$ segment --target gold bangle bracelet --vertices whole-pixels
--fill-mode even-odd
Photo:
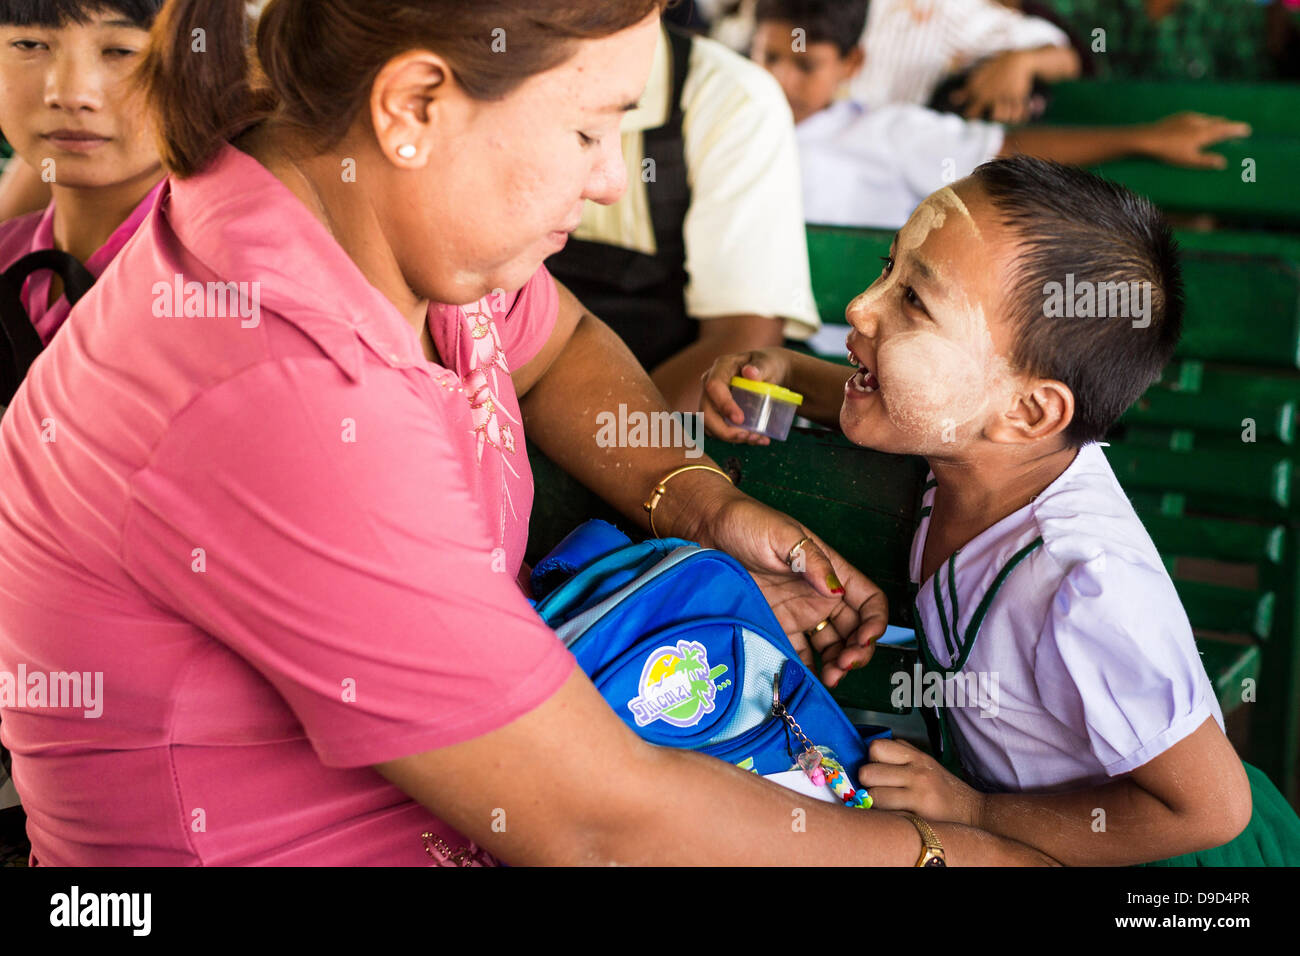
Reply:
[[[660,537],[654,525],[654,510],[666,492],[666,484],[673,478],[688,471],[699,470],[709,471],[724,477],[729,483],[734,484],[730,476],[725,472],[711,465],[698,464],[684,466],[671,471],[657,482],[648,500],[642,504],[649,517],[649,524],[652,535],[656,538]]]

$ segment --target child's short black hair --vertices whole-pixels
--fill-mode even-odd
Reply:
[[[1023,245],[1007,289],[1011,323],[1017,336],[1008,359],[1021,371],[1063,382],[1073,392],[1076,410],[1064,436],[1075,446],[1102,439],[1120,416],[1156,380],[1173,353],[1181,334],[1184,296],[1178,249],[1168,222],[1150,201],[1082,169],[1019,155],[978,166],[971,177]]]
[[[759,0],[755,15],[756,23],[774,20],[790,22],[805,30],[808,43],[830,42],[836,45],[842,57],[850,54],[859,43],[865,30],[869,0]]]
[[[142,29],[150,28],[164,0],[0,0],[0,23],[21,26],[62,27],[72,23],[83,24],[89,22],[93,14],[103,12],[116,12]]]

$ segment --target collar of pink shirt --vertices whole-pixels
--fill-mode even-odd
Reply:
[[[48,343],[67,317],[71,308],[65,296],[61,296],[50,306],[49,297],[52,273],[43,271],[34,275],[26,285],[24,300],[30,319],[44,342]],[[98,250],[84,264],[90,273],[98,279],[106,268],[131,238],[152,209],[166,182],[165,178],[152,188]],[[54,249],[53,223],[55,204],[53,200],[46,208],[36,227],[28,252]]]
[[[169,226],[186,249],[224,282],[260,282],[261,307],[288,319],[309,337],[354,381],[360,380],[363,342],[385,363],[397,368],[429,367],[414,329],[389,301],[364,275],[326,228],[283,183],[255,159],[227,143],[203,172],[185,179],[171,179],[160,201]]]

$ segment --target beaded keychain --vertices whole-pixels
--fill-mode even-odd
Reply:
[[[792,731],[804,748],[796,758],[797,765],[816,786],[829,786],[832,791],[846,806],[868,810],[874,802],[865,788],[856,788],[850,783],[847,771],[830,753],[823,753],[814,746],[780,699],[779,688],[780,676],[775,674],[773,684],[773,714],[786,722],[788,732]]]

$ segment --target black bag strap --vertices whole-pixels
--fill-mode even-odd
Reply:
[[[46,269],[55,272],[63,281],[65,295],[70,305],[75,305],[95,283],[95,277],[81,262],[67,252],[49,249],[26,254],[0,274],[0,388],[0,406],[8,404],[32,364],[43,348],[43,344],[23,303],[21,294],[24,282],[34,273]]]
[[[95,276],[77,259],[69,253],[55,249],[46,249],[27,254],[11,265],[4,273],[19,289],[31,274],[44,269],[52,270],[63,280],[64,294],[70,305],[75,305],[95,283]]]

